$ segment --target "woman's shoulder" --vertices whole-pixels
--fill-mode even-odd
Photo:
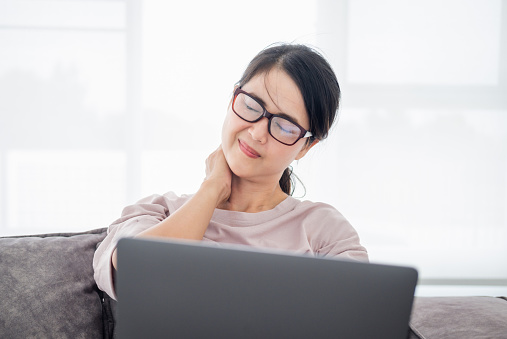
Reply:
[[[170,191],[162,195],[160,194],[153,194],[145,197],[139,200],[135,203],[131,205],[126,206],[123,211],[122,215],[129,214],[133,213],[137,211],[146,211],[148,212],[157,211],[161,213],[172,213],[183,205],[187,201],[190,199],[191,195],[186,194],[182,195],[179,195],[172,191]]]
[[[304,214],[310,216],[327,216],[344,217],[333,205],[327,203],[321,202],[316,202],[308,200],[300,200],[292,198],[299,201],[295,205],[294,209],[296,212]]]
[[[337,229],[346,230],[354,230],[349,222],[339,210],[329,203],[309,201],[309,199],[297,202],[293,211],[301,218],[302,223],[305,225],[305,228],[310,229],[319,233],[323,231],[324,233],[333,232]]]
[[[173,191],[169,191],[165,193],[162,196],[165,200],[173,202],[185,203],[188,200],[194,195],[192,194],[182,194],[180,195]]]
[[[172,213],[186,203],[192,196],[192,194],[182,194],[180,195],[173,191],[169,191],[161,195],[155,194],[149,197],[144,198],[151,202],[157,204],[157,203],[166,206],[170,213]]]
[[[145,197],[138,201],[137,204],[165,204],[169,203],[174,204],[182,204],[191,198],[192,194],[185,194],[179,195],[175,192],[169,191],[162,195],[160,194],[153,194]]]

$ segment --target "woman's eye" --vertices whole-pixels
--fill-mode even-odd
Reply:
[[[255,109],[257,108],[252,107],[247,104],[245,104],[246,108],[251,111],[258,113],[259,113],[259,110]]]
[[[296,134],[296,133],[295,129],[291,126],[288,125],[284,126],[281,124],[277,122],[276,123],[276,127],[284,133],[287,134]]]

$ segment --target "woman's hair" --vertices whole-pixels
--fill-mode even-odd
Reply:
[[[322,140],[327,137],[329,130],[336,118],[340,99],[340,88],[336,77],[331,67],[321,54],[308,46],[297,44],[280,44],[265,49],[258,53],[249,64],[238,83],[240,87],[244,85],[254,77],[263,73],[267,73],[275,67],[286,72],[297,85],[303,97],[310,124],[309,130],[313,135],[306,140],[307,147],[316,139]],[[286,168],[279,182],[281,188],[287,194],[292,195],[294,188],[294,183],[292,179],[292,168]]]

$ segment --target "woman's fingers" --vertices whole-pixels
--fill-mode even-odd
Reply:
[[[206,181],[212,184],[212,187],[216,187],[219,196],[218,200],[221,202],[225,201],[229,198],[231,187],[232,173],[225,158],[225,156],[222,149],[220,145],[216,150],[209,155],[206,160],[206,174],[205,181]]]
[[[206,179],[213,174],[223,175],[230,176],[230,170],[220,145],[215,151],[210,154],[206,160]]]
[[[213,170],[216,166],[215,166],[217,159],[218,154],[217,154],[221,149],[220,145],[217,149],[208,156],[205,162],[206,164],[206,178],[208,178],[211,174]]]

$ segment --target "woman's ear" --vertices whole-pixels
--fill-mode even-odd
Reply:
[[[306,145],[306,143],[296,157],[295,160],[299,160],[304,157],[309,150],[319,142],[318,138],[317,140],[316,138],[310,145]]]

